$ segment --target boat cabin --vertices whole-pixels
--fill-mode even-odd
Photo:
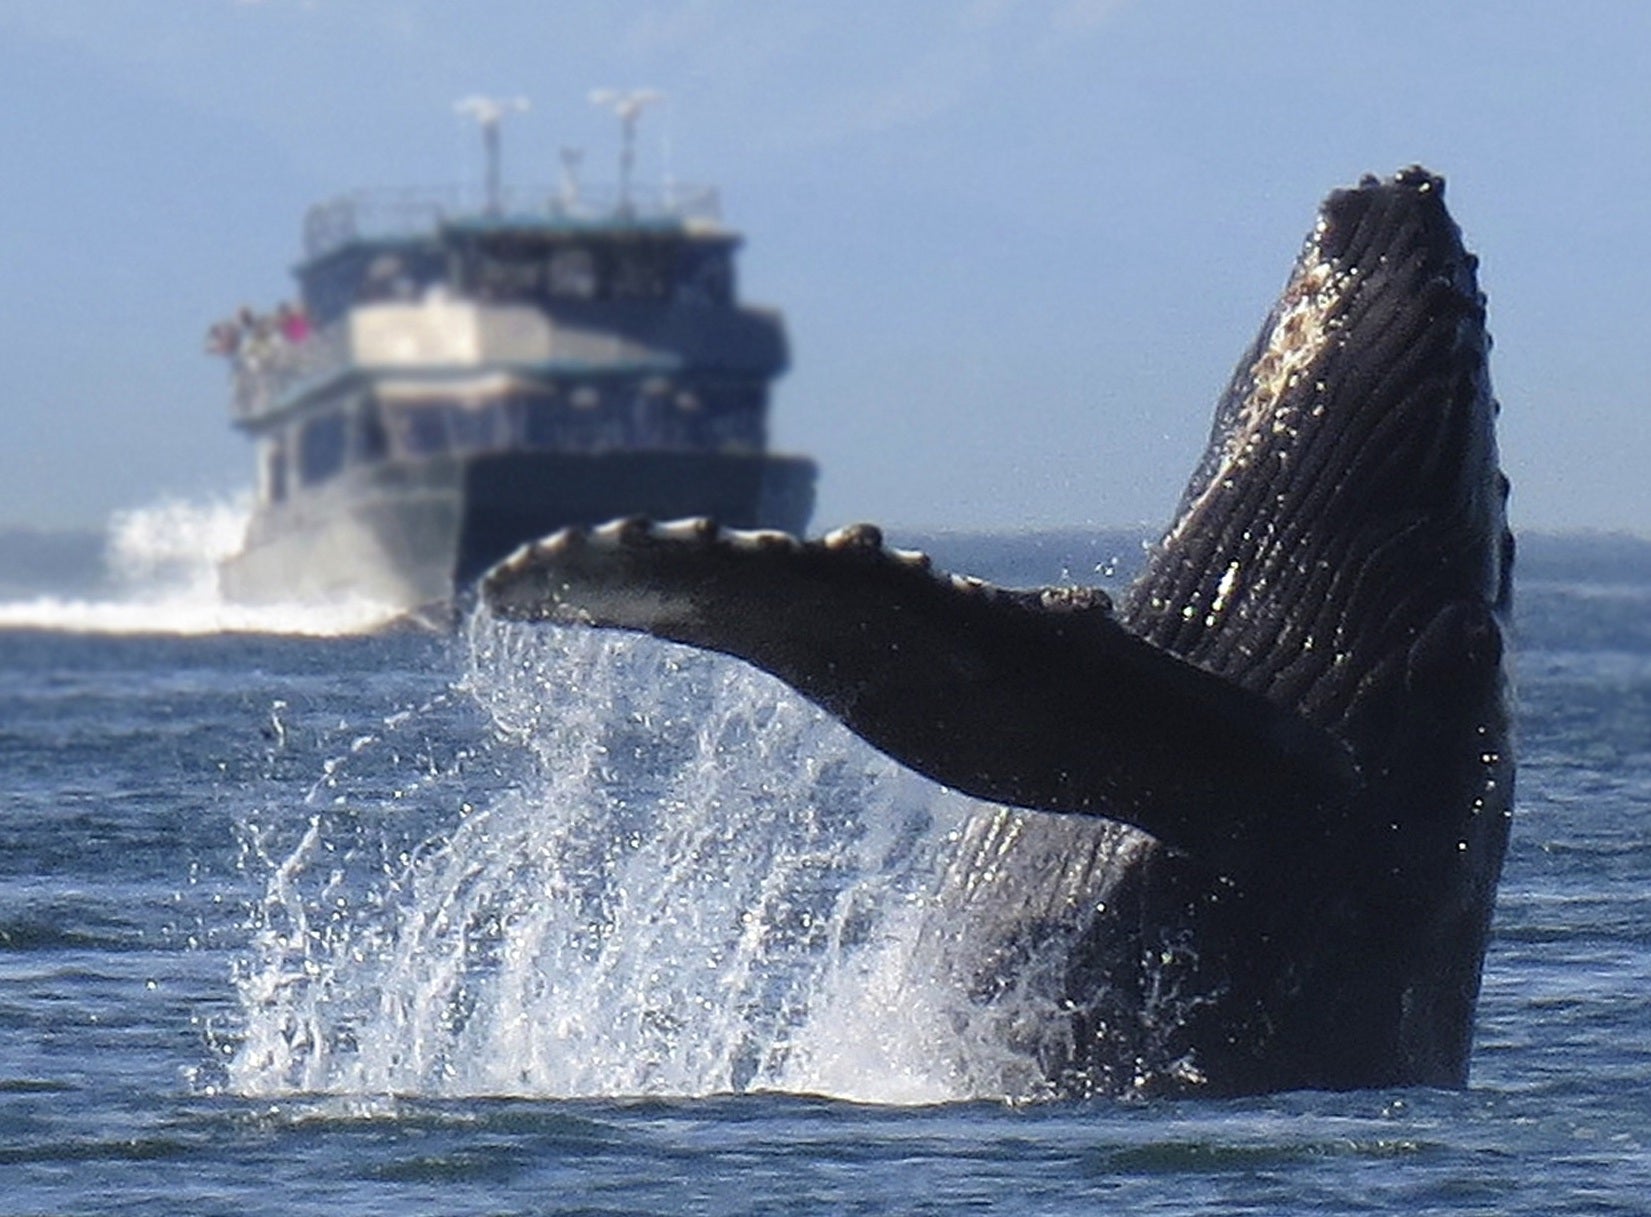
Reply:
[[[536,212],[454,215],[429,201],[352,196],[314,209],[305,224],[306,259],[296,269],[306,327],[300,341],[287,340],[276,330],[243,337],[236,353],[236,422],[259,443],[260,498],[272,504],[357,466],[493,452],[697,451],[761,453],[766,447],[769,385],[788,365],[783,323],[777,313],[738,304],[734,260],[741,239],[698,208],[593,217],[550,203]]]

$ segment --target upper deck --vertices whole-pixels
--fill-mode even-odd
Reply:
[[[305,258],[295,270],[312,320],[324,327],[356,304],[414,298],[438,284],[463,299],[536,304],[551,311],[601,302],[734,306],[733,254],[741,239],[721,225],[717,193],[709,188],[686,187],[653,193],[514,191],[479,207],[464,190],[362,191],[312,207],[304,222]]]
[[[501,189],[496,199],[460,186],[358,190],[312,206],[303,220],[304,259],[312,261],[353,242],[404,240],[432,234],[453,223],[611,231],[624,228],[674,230],[713,233],[722,229],[720,198],[715,187],[675,184],[651,189],[631,185],[624,190],[606,187]]]
[[[773,311],[739,307],[733,259],[742,239],[722,225],[715,189],[677,186],[650,192],[517,190],[479,204],[473,193],[459,189],[358,191],[312,207],[303,224],[304,259],[295,267],[308,328],[302,343],[287,342],[275,331],[244,347],[236,363],[235,419],[250,427],[281,413],[316,383],[346,373],[432,378],[488,368],[544,377],[708,372],[765,382],[783,371],[787,360],[782,321]]]

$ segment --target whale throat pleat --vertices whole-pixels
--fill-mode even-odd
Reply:
[[[1445,210],[1437,180],[1418,178],[1381,191],[1342,192],[1330,200],[1257,344],[1236,371],[1220,410],[1205,471],[1120,612],[1123,622],[1164,648],[1335,729],[1373,671],[1420,636],[1443,605],[1496,601],[1484,560],[1484,488],[1496,475],[1489,421],[1496,409],[1485,368],[1489,344],[1473,261]]]

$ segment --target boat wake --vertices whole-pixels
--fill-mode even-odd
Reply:
[[[487,716],[481,745],[456,751],[414,794],[397,786],[389,759],[442,727],[407,715],[326,767],[326,779],[281,832],[249,832],[249,855],[267,867],[267,883],[237,980],[245,1026],[226,1045],[226,1088],[241,1095],[618,1097],[779,1090],[894,1104],[1035,1093],[1041,1075],[1003,1026],[1028,1011],[986,1007],[934,979],[949,945],[936,895],[947,857],[975,821],[1012,814],[947,792],[900,769],[767,677],[727,660],[634,637],[505,626],[483,618],[473,623],[467,691]]]
[[[397,612],[384,604],[352,599],[323,604],[238,605],[224,600],[218,585],[217,565],[239,547],[250,508],[246,500],[202,502],[168,499],[148,506],[114,513],[107,526],[101,572],[85,572],[76,591],[63,591],[44,578],[37,587],[0,601],[0,627],[114,635],[133,634],[204,635],[230,632],[330,636],[368,632],[393,620]]]

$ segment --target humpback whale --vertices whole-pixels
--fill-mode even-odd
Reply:
[[[497,617],[629,629],[739,657],[779,677],[889,756],[944,785],[1015,810],[977,819],[959,839],[935,931],[974,1001],[989,1002],[1036,951],[1059,944],[1058,993],[1042,1028],[1018,1028],[1054,1093],[1253,1093],[1289,1089],[1465,1084],[1484,952],[1508,832],[1514,771],[1504,645],[1514,555],[1496,446],[1484,298],[1438,177],[1416,167],[1329,194],[1279,297],[1218,403],[1210,441],[1169,527],[1120,601],[1092,587],[1008,589],[933,570],[926,556],[886,546],[877,528],[858,524],[808,542],[779,532],[727,532],[708,520],[626,521],[560,532],[520,550],[485,576],[482,596]]]

